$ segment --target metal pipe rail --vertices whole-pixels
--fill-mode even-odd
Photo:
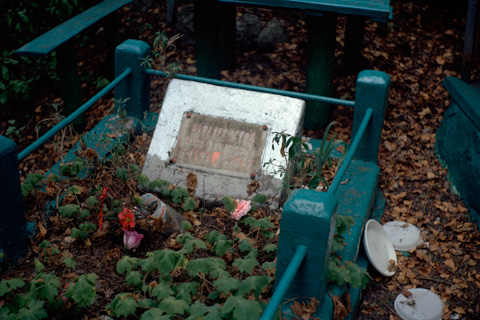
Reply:
[[[290,91],[256,86],[252,85],[237,83],[226,81],[213,79],[202,77],[193,76],[182,74],[177,74],[175,78],[205,83],[215,85],[246,90],[267,93],[274,94],[296,98],[306,100],[314,101],[323,102],[331,104],[351,107],[355,107],[355,101],[346,100],[304,93]],[[158,70],[151,69],[146,69],[147,74],[152,75],[169,76],[166,72]]]
[[[268,304],[260,320],[268,320],[273,319],[276,313],[281,301],[284,297],[285,293],[293,280],[298,270],[306,255],[307,251],[307,246],[299,245],[296,249],[295,254],[292,259],[287,268],[285,273],[279,283]]]
[[[350,146],[346,156],[335,177],[327,192],[328,193],[333,195],[337,190],[350,163],[354,156],[367,127],[372,118],[373,112],[373,108],[368,108],[365,113],[364,117],[356,134]]]
[[[132,70],[128,68],[117,77],[108,85],[95,95],[86,102],[74,112],[67,117],[48,131],[38,139],[18,154],[18,161],[21,161],[46,142],[57,133],[71,123],[78,117],[85,112],[99,100],[131,74]]]

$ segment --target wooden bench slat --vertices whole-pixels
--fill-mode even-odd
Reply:
[[[244,1],[240,0],[219,0],[219,2],[225,3],[229,3],[237,5],[252,5],[278,7],[291,8],[303,10],[310,10],[314,12],[332,12],[349,15],[358,15],[368,17],[381,22],[388,22],[392,15],[392,8],[390,5],[390,0],[248,0]]]
[[[98,21],[121,7],[133,1],[134,0],[105,0],[72,18],[66,21],[30,42],[17,50],[16,53],[23,56],[45,56],[54,50],[58,47]]]

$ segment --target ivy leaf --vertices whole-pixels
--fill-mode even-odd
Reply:
[[[93,207],[99,204],[99,201],[96,196],[91,196],[86,199],[87,206],[92,207]]]
[[[119,168],[116,172],[116,176],[120,179],[125,182],[127,181],[129,177],[128,170],[125,168]]]
[[[179,299],[189,302],[191,301],[191,294],[196,295],[198,291],[197,292],[197,288],[201,285],[197,282],[183,282],[185,283],[180,283],[177,287],[177,293],[176,298]]]
[[[267,196],[266,196],[262,194],[256,194],[254,198],[251,200],[254,202],[256,202],[260,204],[264,204],[267,200],[268,199]]]
[[[205,274],[209,274],[215,278],[219,277],[220,273],[226,270],[226,264],[224,260],[217,258],[210,257],[208,258],[201,258],[187,261],[186,269],[190,276],[196,276],[200,272]]]
[[[262,292],[264,287],[268,285],[272,280],[272,278],[268,276],[264,275],[265,276],[251,276],[242,281],[239,287],[239,293],[249,295],[252,290],[257,300],[259,296]]]
[[[191,197],[187,197],[183,205],[184,210],[189,211],[193,211],[197,205],[195,199]]]
[[[135,314],[137,306],[137,302],[130,293],[121,293],[116,295],[112,302],[106,306],[106,310],[109,311],[111,310],[113,315],[117,317],[122,316],[127,317],[130,315]]]
[[[237,296],[230,296],[226,301],[223,307],[221,312],[223,316],[228,316],[229,319],[242,320],[255,320],[259,319],[262,312],[263,311],[259,303],[260,302],[245,299],[245,298]]]
[[[274,261],[267,261],[262,264],[262,269],[267,270],[275,269],[276,267],[276,262]]]
[[[144,299],[140,299],[138,302],[138,307],[141,307],[154,308],[158,305],[157,301],[150,299],[146,298]]]
[[[222,307],[217,303],[214,305],[209,307],[209,311],[205,317],[205,319],[203,320],[214,320],[221,319],[221,309]]]
[[[233,266],[235,266],[239,268],[240,272],[244,272],[250,274],[257,265],[259,265],[259,262],[254,258],[249,258],[243,259],[239,258],[234,261]]]
[[[78,195],[82,193],[83,192],[83,188],[79,186],[75,185],[71,186],[67,191],[67,194]]]
[[[224,277],[222,276],[213,282],[213,284],[219,291],[224,293],[228,293],[238,288],[240,284],[240,280],[232,277]]]
[[[276,252],[277,248],[278,247],[274,244],[267,244],[263,249],[264,252],[271,253]]]
[[[354,289],[361,287],[362,289],[366,287],[369,281],[369,276],[367,270],[359,267],[357,264],[353,263],[349,263],[346,267],[346,268],[349,272],[350,278],[350,282]]]
[[[153,308],[143,313],[141,317],[140,316],[140,320],[169,320],[172,318],[168,315],[164,315],[165,312],[162,310],[157,308]]]
[[[138,172],[139,170],[139,169],[138,165],[134,164],[130,164],[129,166],[129,170],[130,169],[134,172]]]
[[[71,237],[74,239],[79,239],[86,240],[88,236],[88,234],[84,231],[76,228],[72,228],[71,231]]]
[[[225,207],[229,212],[234,212],[237,207],[237,203],[236,200],[231,197],[227,196],[222,199]]]
[[[156,286],[152,291],[152,295],[158,299],[159,300],[165,299],[165,298],[169,297],[174,294],[174,292],[170,284],[166,282],[162,282]]]
[[[27,301],[26,305],[19,310],[16,319],[29,320],[45,319],[48,315],[46,311],[45,311],[43,307],[44,305],[44,301],[40,300],[30,299],[32,300]]]
[[[230,249],[232,245],[232,241],[230,240],[217,240],[211,250],[212,251],[219,257],[221,257]]]
[[[58,288],[61,284],[60,280],[57,279],[53,273],[45,274],[42,273],[40,277],[38,278],[40,278],[42,282],[37,283],[41,285],[37,286],[37,288],[38,294],[41,299],[46,299],[50,301],[54,300],[58,295]]]
[[[117,273],[121,274],[131,270],[137,267],[138,261],[140,259],[133,257],[131,257],[127,255],[128,256],[123,256],[117,263],[116,267]]]
[[[334,251],[339,251],[343,250],[343,249],[345,245],[344,241],[344,237],[340,235],[336,234],[335,234],[333,238],[331,250]]]
[[[44,264],[40,262],[36,257],[34,260],[35,269],[37,273],[38,273],[45,269],[45,268]]]
[[[80,211],[80,207],[78,205],[72,204],[66,204],[68,205],[60,206],[59,208],[59,212],[62,216],[63,217],[70,217],[75,214],[76,214]]]
[[[340,265],[338,265],[335,259],[338,261],[338,258],[332,258],[332,255],[329,260],[329,267],[327,277],[328,280],[335,282],[340,286],[346,283],[351,281],[350,279],[349,270],[347,270]]]
[[[181,191],[180,191],[178,187],[177,188],[171,191],[172,201],[175,204],[180,204],[182,201],[183,196]]]
[[[226,239],[226,236],[215,230],[210,232],[205,236],[205,238],[209,243],[213,245],[217,239]]]
[[[140,287],[142,285],[143,281],[143,275],[141,272],[137,271],[131,271],[127,273],[126,277],[126,281],[127,285],[132,285],[136,287]]]
[[[208,274],[212,268],[211,261],[209,261],[213,258],[198,258],[200,259],[195,259],[187,261],[186,269],[190,276],[197,276],[200,271],[204,274]]]
[[[239,245],[238,247],[242,253],[243,252],[250,251],[253,246],[252,242],[250,238],[246,238],[241,240]]]
[[[161,301],[160,306],[159,304],[160,309],[164,310],[169,314],[183,315],[189,308],[189,306],[186,301],[182,300],[178,300],[173,297],[168,297]]]
[[[96,225],[88,222],[84,223],[79,224],[80,229],[81,229],[85,232],[94,231],[98,230],[97,229]]]
[[[95,273],[90,273],[88,274],[84,274],[80,276],[75,284],[69,286],[66,291],[65,294],[66,297],[72,299],[80,308],[86,306],[90,306],[94,299],[96,294],[95,285],[96,281],[98,277]]]
[[[0,297],[16,289],[24,286],[25,284],[22,278],[14,278],[8,280],[2,279],[0,282]]]
[[[142,174],[138,175],[137,179],[140,185],[142,186],[146,186],[150,183],[149,179],[146,175]]]
[[[165,275],[170,273],[174,268],[177,262],[177,259],[180,258],[180,254],[177,252],[170,249],[165,249],[158,251],[154,252],[154,256],[155,268],[156,269],[160,272]],[[143,269],[143,264],[142,266],[142,271]]]
[[[355,224],[354,218],[350,216],[340,215],[336,215],[335,226],[337,230],[336,234],[341,235],[346,232],[350,232],[351,227]]]
[[[196,300],[194,304],[190,306],[188,312],[191,315],[185,320],[192,320],[203,319],[205,315],[209,310],[209,307],[197,300]]]
[[[186,254],[193,252],[194,248],[194,247],[199,248],[205,249],[207,248],[205,242],[199,239],[194,238],[190,233],[187,233],[177,236],[176,240],[183,245],[182,251]]]

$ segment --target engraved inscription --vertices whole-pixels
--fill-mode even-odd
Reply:
[[[192,116],[183,118],[176,146],[172,152],[171,157],[176,159],[176,164],[204,168],[219,172],[226,170],[232,172],[250,174],[251,172],[261,168],[261,158],[265,144],[266,132],[260,125],[249,124],[229,119],[212,117],[198,114],[190,114]]]

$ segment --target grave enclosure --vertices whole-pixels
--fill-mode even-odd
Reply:
[[[354,107],[354,122],[349,152],[328,192],[319,192],[311,190],[297,190],[293,192],[283,208],[281,230],[278,246],[275,291],[262,319],[272,319],[282,302],[297,297],[316,297],[320,302],[316,316],[333,318],[333,302],[327,291],[342,297],[346,288],[327,283],[328,260],[334,229],[335,216],[339,214],[352,216],[356,224],[347,238],[342,257],[345,261],[356,261],[359,266],[366,268],[368,262],[360,246],[364,223],[371,217],[380,218],[385,201],[378,189],[379,170],[377,161],[380,137],[388,96],[390,78],[386,73],[375,71],[362,71],[357,78],[355,101],[351,101],[231,83],[217,80],[180,75],[172,82],[160,115],[148,114],[146,122],[142,117],[149,108],[149,76],[162,72],[140,67],[140,60],[150,54],[150,47],[142,41],[128,40],[116,48],[116,79],[102,91],[102,95],[115,88],[115,99],[130,98],[126,105],[131,133],[137,133],[147,126],[156,126],[153,143],[144,170],[149,173],[182,181],[189,172],[195,171],[208,184],[210,179],[218,179],[218,192],[209,198],[220,197],[225,184],[239,184],[238,197],[244,198],[247,185],[256,180],[263,186],[279,178],[261,166],[270,157],[279,159],[278,154],[270,154],[272,133],[284,130],[296,136],[301,132],[304,106],[302,99],[306,99]],[[87,146],[95,146],[100,133],[107,134],[115,130],[115,124],[121,120],[112,114],[98,124],[86,137]],[[13,243],[25,241],[26,233],[19,233],[0,243],[1,251]],[[360,295],[360,289],[350,289],[352,308],[356,310]],[[23,215],[19,203],[0,217],[3,222],[6,215]],[[78,114],[84,112],[101,97],[96,96],[80,107]],[[17,159],[12,159],[13,151],[0,157],[18,167]],[[36,148],[28,148],[17,155],[20,161]],[[77,146],[63,159],[67,162],[74,160]],[[63,126],[73,122],[77,113],[64,119]],[[270,197],[276,197],[276,182],[272,182]],[[107,148],[99,153],[101,159],[109,154]],[[249,153],[250,158],[241,158],[238,154]],[[284,304],[281,310],[288,313],[288,304]],[[208,139],[208,135],[218,135],[219,139]],[[229,189],[225,195],[237,196]],[[9,176],[7,172],[2,172],[1,179]],[[207,185],[200,192],[209,193]],[[251,109],[255,103],[259,104],[256,111]],[[220,167],[223,160],[230,160],[224,166]],[[225,103],[218,103],[224,95]],[[26,228],[20,220],[19,228]],[[286,117],[284,122],[275,117]],[[115,139],[126,139],[122,134]],[[261,97],[267,101],[258,102]],[[1,222],[2,229],[7,226]],[[171,107],[173,114],[168,113]]]

